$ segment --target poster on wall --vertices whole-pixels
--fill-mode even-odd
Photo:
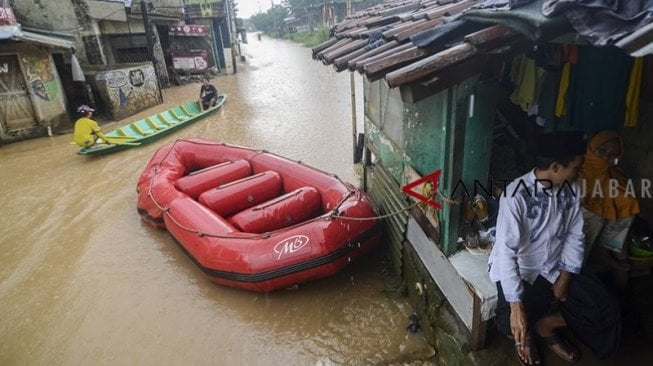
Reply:
[[[31,88],[33,93],[43,101],[53,101],[57,96],[59,89],[55,77],[54,71],[50,62],[49,56],[46,52],[41,54],[29,54],[22,57],[23,64],[25,67],[25,72],[28,78],[28,82]]]
[[[208,53],[205,51],[199,51],[197,52],[193,52],[188,54],[176,53],[171,54],[173,66],[175,70],[179,70],[188,71],[192,73],[200,73],[205,72],[208,68],[209,64],[208,59]]]

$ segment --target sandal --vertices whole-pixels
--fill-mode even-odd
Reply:
[[[552,352],[565,361],[569,363],[577,363],[580,359],[580,352],[577,347],[576,347],[568,341],[556,334],[547,337],[539,336],[539,338],[545,346],[547,346]]]
[[[533,363],[529,363],[524,359],[522,358],[519,351],[519,347],[515,344],[515,353],[519,362],[521,366],[541,366],[542,362],[538,351],[535,342],[533,342],[532,337],[525,341],[525,345],[528,349]]]

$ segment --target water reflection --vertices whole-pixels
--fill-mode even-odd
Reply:
[[[352,164],[349,77],[310,60],[310,50],[286,41],[263,40],[244,47],[248,62],[239,66],[239,74],[214,78],[217,88],[230,94],[222,110],[162,140],[135,149],[100,157],[75,156],[70,133],[0,147],[0,199],[3,205],[0,221],[2,225],[0,281],[0,365],[28,364],[259,365],[374,364],[403,359],[428,350],[421,336],[407,335],[405,328],[410,310],[405,304],[382,293],[387,281],[379,257],[366,258],[334,277],[272,294],[251,293],[211,284],[183,253],[165,231],[156,230],[140,222],[136,209],[136,183],[141,171],[158,147],[177,138],[199,137],[263,149],[306,162],[354,183],[357,179]],[[143,117],[199,96],[199,84],[163,90],[166,103],[131,118]],[[103,126],[107,129],[126,123],[122,121]]]

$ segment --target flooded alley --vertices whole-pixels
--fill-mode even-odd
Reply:
[[[206,118],[151,144],[100,157],[77,156],[71,133],[31,140],[0,147],[0,197],[2,201],[0,247],[0,365],[384,365],[428,358],[431,350],[420,334],[409,334],[406,329],[411,310],[405,301],[395,295],[379,250],[334,277],[269,294],[248,292],[212,284],[184,254],[167,232],[142,223],[136,210],[136,182],[143,169],[157,148],[176,139],[197,137],[270,151],[333,173],[348,182],[359,183],[352,161],[352,131],[349,74],[336,72],[311,59],[310,49],[282,40],[251,38],[250,44],[242,46],[247,62],[238,62],[238,74],[216,76],[211,82],[229,97],[224,106]],[[165,103],[133,116],[129,120],[150,115],[199,96],[199,83],[163,90]],[[128,122],[124,120],[103,125],[106,131]],[[359,80],[357,91],[362,101],[362,84]]]

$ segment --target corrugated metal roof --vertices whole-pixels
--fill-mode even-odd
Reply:
[[[18,41],[37,44],[50,47],[70,49],[74,47],[74,42],[62,38],[44,35],[28,31],[22,30],[15,35],[14,34],[13,40]]]
[[[485,63],[503,55],[515,54],[534,41],[546,41],[574,30],[563,14],[545,17],[542,13],[542,6],[547,0],[532,0],[518,1],[518,7],[486,8],[487,2],[476,0],[390,0],[352,15],[332,28],[333,37],[326,42],[313,48],[313,58],[335,67],[337,71],[358,71],[371,80],[385,79],[389,86],[394,87],[415,83],[430,86],[443,80],[453,80],[447,71],[453,68],[458,72],[475,67],[481,68]],[[616,44],[635,57],[653,53],[653,25],[648,25],[637,30],[620,39]],[[465,77],[464,71],[459,77]]]

